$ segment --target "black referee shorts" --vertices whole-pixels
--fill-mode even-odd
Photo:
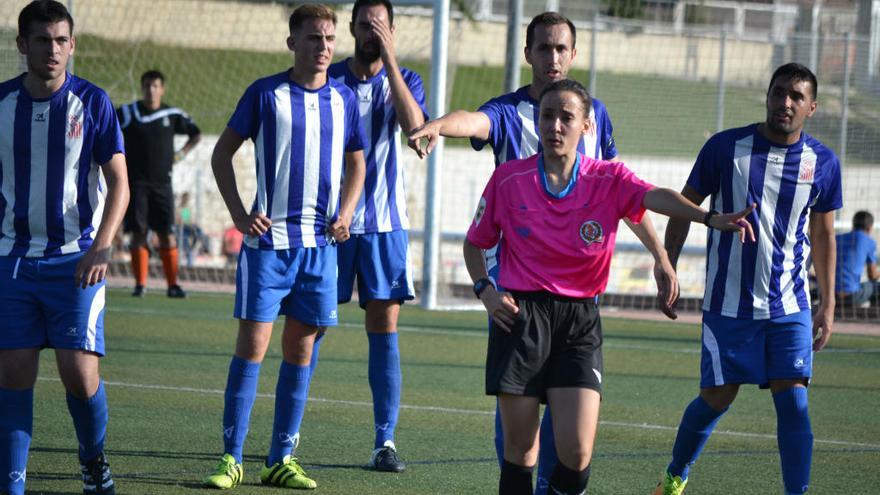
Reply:
[[[543,292],[512,293],[519,307],[519,313],[511,332],[506,332],[493,323],[490,328],[486,368],[486,395],[509,394],[538,397],[545,403],[547,388],[569,387],[588,388],[601,393],[601,379],[603,367],[602,350],[602,333],[598,307],[594,299],[574,299]]]
[[[130,188],[130,200],[124,222],[125,232],[146,232],[148,229],[160,234],[170,233],[174,224],[174,216],[175,202],[171,184],[161,184],[131,183]]]

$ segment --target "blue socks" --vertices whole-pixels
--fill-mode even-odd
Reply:
[[[247,435],[250,414],[255,400],[261,364],[247,361],[233,356],[230,366],[224,399],[223,430],[224,452],[233,456],[238,463],[242,463],[242,451],[245,439]]]
[[[551,411],[549,407],[545,407],[539,434],[540,444],[538,458],[538,470],[535,495],[543,495],[548,493],[548,489],[550,485],[550,480],[558,464],[562,466],[559,462],[555,442],[555,438],[552,425]]]
[[[318,363],[320,346],[326,332],[319,331],[316,336],[313,346],[310,364],[310,379],[314,377],[316,368]]]
[[[0,473],[4,473],[0,480],[0,492],[7,492],[11,495],[23,495],[25,486],[27,459],[32,434],[33,418],[33,389],[23,390],[13,390],[0,388]]]
[[[773,394],[773,398],[777,415],[777,436],[780,455],[784,486],[787,494],[802,494],[806,492],[809,484],[813,439],[808,411],[808,396],[806,387],[795,387]]]
[[[706,443],[719,419],[728,410],[718,411],[711,408],[701,396],[697,396],[686,408],[679,426],[673,449],[672,461],[666,470],[672,475],[687,479],[689,467],[695,462]]]
[[[72,418],[79,444],[79,458],[82,463],[93,459],[103,452],[104,443],[108,418],[108,404],[103,381],[101,381],[94,395],[85,401],[67,393],[67,405]]]
[[[369,345],[369,367],[368,376],[373,398],[374,420],[376,434],[374,448],[381,448],[387,440],[393,441],[395,427],[398,420],[402,379],[401,379],[400,356],[398,344],[398,335],[395,331],[391,333],[367,333]]]
[[[290,454],[298,443],[300,426],[302,421],[308,396],[310,377],[310,366],[298,366],[282,361],[276,388],[275,413],[271,445],[265,465],[270,466],[283,460],[285,456]]]

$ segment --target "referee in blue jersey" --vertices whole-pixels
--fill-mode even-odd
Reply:
[[[451,137],[469,137],[474,150],[481,150],[487,143],[492,147],[496,166],[510,160],[527,158],[541,151],[538,133],[538,99],[543,90],[552,83],[566,78],[576,55],[576,31],[572,21],[555,12],[545,12],[534,17],[527,28],[524,55],[531,67],[532,79],[529,85],[487,101],[475,112],[458,110],[429,122],[409,135],[409,144],[422,158],[431,151],[440,135]],[[674,270],[648,216],[641,223],[625,222],[655,258],[654,274],[658,288],[658,300],[661,310],[671,318],[677,317],[672,308],[678,297],[678,286]],[[590,112],[591,132],[585,135],[578,147],[579,152],[591,158],[618,161],[618,156],[610,117],[604,104],[598,99],[593,97]],[[547,493],[549,477],[557,461],[549,410],[545,412],[541,427],[541,441],[536,488],[537,495]],[[497,283],[500,263],[497,247],[485,251],[487,268],[491,279]],[[503,463],[503,438],[500,415],[496,414],[496,451],[499,463]],[[428,140],[426,147],[422,149],[421,138]]]
[[[282,345],[283,356],[276,388],[275,413],[270,449],[259,475],[262,483],[284,488],[313,489],[317,486],[292,456],[300,438],[299,430],[308,394],[312,348],[318,332],[337,324],[337,250],[333,242],[347,241],[352,218],[364,181],[363,139],[355,95],[350,89],[327,76],[336,42],[336,14],[326,6],[306,3],[290,15],[287,47],[294,52],[294,68],[258,80],[247,88],[213,151],[212,164],[217,184],[236,227],[246,236],[238,262],[234,316],[239,319],[238,337],[227,380],[223,418],[224,453],[214,472],[204,478],[205,485],[226,490],[242,483],[242,453],[262,361],[268,348],[275,318],[285,315]],[[256,158],[257,195],[249,211],[241,202],[231,159],[246,139],[253,139]]]
[[[365,311],[365,325],[369,346],[368,378],[373,397],[375,434],[370,466],[377,471],[402,472],[406,466],[397,454],[394,437],[399,411],[402,381],[398,343],[397,324],[401,302],[415,298],[408,246],[409,220],[407,216],[405,178],[401,159],[400,132],[408,133],[424,123],[426,115],[424,86],[419,74],[398,65],[395,51],[393,7],[388,0],[357,0],[353,6],[350,30],[355,39],[355,56],[334,64],[329,69],[330,77],[349,87],[357,96],[361,123],[367,139],[364,150],[366,165],[365,185],[350,227],[351,239],[338,245],[338,297],[341,304],[351,300],[356,278],[359,304]],[[313,366],[317,361],[320,336],[313,351]]]
[[[808,411],[807,389],[812,373],[813,352],[822,350],[832,333],[835,304],[835,258],[834,211],[842,207],[840,164],[834,152],[804,131],[805,122],[816,112],[818,87],[815,75],[801,64],[789,63],[778,68],[772,75],[766,97],[766,121],[721,132],[709,139],[700,152],[682,194],[697,205],[709,196],[712,213],[757,202],[758,208],[748,216],[758,242],[741,245],[728,234],[709,228],[707,243],[707,270],[703,309],[701,378],[699,395],[685,408],[674,444],[671,461],[654,495],[680,495],[688,481],[689,468],[697,459],[719,419],[734,401],[741,384],[756,384],[771,391],[777,417],[777,435],[785,494],[803,494],[809,485],[813,438]],[[666,229],[666,249],[676,263],[689,230],[687,223],[672,219]],[[821,295],[816,317],[812,317],[806,261],[812,259]]]
[[[40,349],[54,347],[58,372],[67,393],[67,404],[76,431],[84,494],[115,494],[115,487],[103,449],[109,410],[99,370],[99,359],[104,353],[105,278],[113,238],[122,219],[129,198],[122,136],[112,103],[104,90],[65,71],[75,47],[72,17],[62,4],[49,0],[37,0],[27,5],[19,14],[17,46],[27,63],[27,72],[0,85],[0,281],[0,488],[0,492],[15,495],[25,494],[26,469],[33,424],[34,386],[37,379]]]

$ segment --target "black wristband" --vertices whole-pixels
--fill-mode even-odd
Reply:
[[[719,212],[715,210],[709,210],[711,211],[707,212],[703,219],[703,222],[702,222],[705,226],[710,227],[710,221],[712,217],[716,216],[720,213]]]
[[[490,285],[494,287],[495,285],[493,281],[489,278],[484,277],[476,281],[473,286],[473,291],[477,298],[479,298],[482,292],[487,289]]]

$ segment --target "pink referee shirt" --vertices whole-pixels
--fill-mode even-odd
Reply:
[[[541,153],[523,160],[512,160],[497,168],[486,187],[466,237],[475,246],[486,249],[496,245],[503,233],[501,270],[499,284],[506,289],[517,291],[546,291],[566,297],[587,298],[601,294],[606,289],[619,219],[627,218],[638,224],[644,215],[643,196],[655,186],[640,179],[622,164],[595,160],[579,154],[571,182],[557,197],[547,189]]]

